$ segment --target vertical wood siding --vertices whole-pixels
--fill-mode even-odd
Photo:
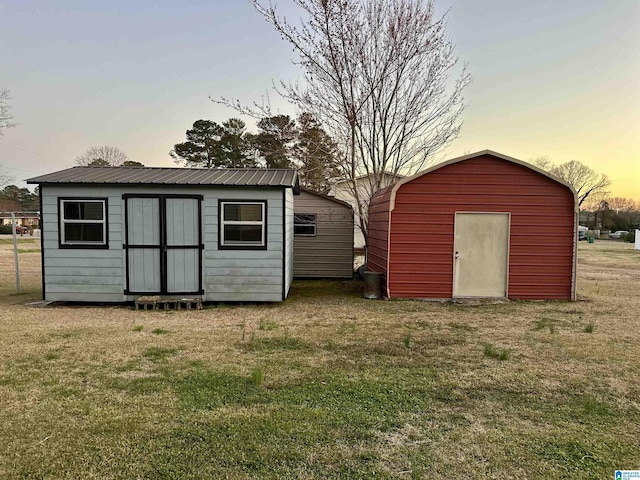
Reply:
[[[351,278],[353,274],[353,249],[354,219],[353,210],[348,206],[325,197],[308,192],[302,191],[300,195],[296,197],[294,211],[299,214],[316,214],[316,236],[294,236],[294,276],[300,278]]]
[[[156,292],[161,290],[161,252],[159,247],[161,240],[160,215],[160,202],[158,198],[131,198],[126,200],[129,225],[127,230],[127,245],[138,245],[155,246],[159,248],[140,248],[130,249],[128,257],[129,267],[128,290],[136,292]]]
[[[389,254],[388,295],[392,297],[419,298],[451,298],[453,278],[453,248],[455,212],[511,212],[511,224],[508,285],[508,298],[529,299],[555,299],[570,300],[572,295],[575,225],[573,192],[565,186],[531,169],[490,155],[483,155],[445,166],[415,179],[399,187],[391,217],[390,252],[374,250],[374,264],[377,269]],[[375,238],[384,237],[384,201],[379,197],[380,232],[376,226]]]

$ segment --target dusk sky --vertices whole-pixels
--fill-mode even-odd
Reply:
[[[208,97],[233,97],[247,103],[260,99],[277,79],[294,80],[300,76],[291,49],[245,0],[65,1],[0,0],[0,88],[11,90],[15,128],[6,130],[0,140],[0,163],[17,181],[72,166],[75,158],[93,145],[119,146],[130,158],[151,166],[176,166],[168,154],[175,143],[184,142],[186,130],[199,118],[221,122],[238,114],[210,101]],[[640,200],[640,2],[636,0],[444,0],[436,3],[441,13],[449,8],[449,29],[460,62],[466,62],[473,79],[465,95],[467,105],[461,135],[437,160],[441,160],[488,148],[525,161],[544,155],[556,163],[577,159],[612,179],[611,194]],[[280,113],[297,115],[293,108],[272,96],[273,104]],[[283,13],[295,13],[287,0],[278,1]]]

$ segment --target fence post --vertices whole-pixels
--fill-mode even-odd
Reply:
[[[12,232],[13,236],[14,258],[15,267],[16,283],[16,287],[17,293],[20,293],[20,279],[18,257],[17,241],[16,228],[17,226],[15,218],[15,213],[12,211],[11,216]]]

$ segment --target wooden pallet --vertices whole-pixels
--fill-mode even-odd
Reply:
[[[173,298],[158,296],[144,296],[136,298],[135,302],[135,309],[138,310],[142,309],[145,310],[179,310],[183,309],[190,310],[202,310],[202,302],[200,298]]]

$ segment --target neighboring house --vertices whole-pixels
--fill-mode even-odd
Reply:
[[[578,205],[575,190],[567,183],[525,162],[487,150],[444,162],[379,191],[370,202],[369,217],[368,270],[383,273],[386,296],[396,298],[503,297],[518,299],[545,299],[574,300],[578,221]]]
[[[43,299],[56,301],[125,302],[144,295],[190,296],[207,301],[282,301],[287,297],[293,276],[293,196],[300,192],[296,170],[272,169],[210,169],[127,167],[76,167],[30,179],[28,183],[40,185],[42,218]]]
[[[299,196],[294,197],[294,277],[307,278],[351,278],[353,274],[353,251],[354,217],[352,207],[347,203],[329,196],[307,190],[302,190]]]
[[[35,229],[39,223],[39,216],[38,212],[32,211],[24,211],[20,203],[20,201],[3,198],[0,201],[0,225],[11,225],[12,221],[12,212],[16,220],[16,224],[28,226]]]
[[[352,206],[354,213],[354,248],[359,250],[364,249],[366,242],[360,224],[360,219],[359,212],[353,188],[349,180],[340,180],[332,188],[330,194],[338,199],[348,203]],[[378,189],[375,185],[373,176],[370,174],[356,178],[356,183],[358,197],[366,199],[371,198]],[[385,172],[382,176],[381,189],[404,177],[402,175]]]
[[[12,225],[12,213],[14,214],[15,220],[17,225],[29,226],[31,230],[39,225],[39,213],[37,212],[11,211],[0,211],[0,225]]]

